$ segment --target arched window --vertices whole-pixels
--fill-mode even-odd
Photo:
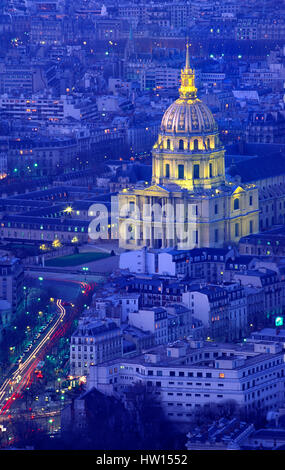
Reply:
[[[194,142],[194,150],[198,150],[199,148],[199,144],[198,139],[195,139]]]
[[[167,139],[167,149],[171,150],[170,149],[170,139]]]
[[[234,201],[234,210],[240,209],[239,208],[239,198],[236,198]]]
[[[179,141],[179,150],[184,150],[184,142],[181,138]]]
[[[207,148],[210,149],[210,140],[208,137],[207,142]]]

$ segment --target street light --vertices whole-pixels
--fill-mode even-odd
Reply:
[[[86,276],[87,272],[89,269],[89,267],[85,266],[82,267],[82,272],[83,270],[85,275],[84,278],[85,282],[86,280]]]

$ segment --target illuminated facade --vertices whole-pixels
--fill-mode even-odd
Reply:
[[[158,138],[153,147],[152,184],[147,186],[138,185],[124,189],[119,196],[120,246],[126,249],[136,249],[143,246],[158,248],[178,247],[180,249],[187,249],[195,247],[221,247],[237,242],[243,235],[258,232],[258,190],[255,185],[234,184],[225,180],[224,149],[219,138],[218,127],[210,110],[197,96],[197,90],[195,86],[195,72],[190,68],[188,46],[187,47],[185,68],[181,71],[181,85],[179,89],[179,97],[164,113]]]

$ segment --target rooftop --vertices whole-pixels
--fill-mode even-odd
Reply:
[[[276,356],[276,354],[254,352],[254,343],[231,344],[227,343],[224,344],[220,343],[207,342],[200,347],[191,347],[191,343],[186,340],[177,342],[177,348],[186,347],[186,353],[180,357],[169,356],[167,352],[169,345],[162,345],[154,347],[150,350],[145,351],[144,353],[127,359],[120,358],[115,360],[116,363],[122,362],[126,363],[139,364],[143,366],[149,367],[150,363],[148,359],[149,355],[156,356],[156,362],[151,364],[158,367],[185,368],[196,368],[201,370],[201,367],[209,369],[225,369],[224,361],[231,361],[235,359],[239,359],[239,364],[234,365],[233,370],[239,370],[245,367],[252,366]],[[204,352],[216,352],[218,356],[214,359],[194,359],[198,354]],[[220,367],[215,367],[215,359],[224,360]],[[108,366],[114,363],[114,361],[106,361],[101,365]],[[192,357],[193,361],[186,364],[185,357]],[[170,347],[176,347],[175,343]],[[278,354],[283,354],[282,351]],[[240,362],[241,358],[244,361]]]

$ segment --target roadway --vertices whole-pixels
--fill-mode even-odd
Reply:
[[[20,397],[23,391],[32,383],[34,374],[39,362],[43,360],[48,351],[57,340],[64,335],[66,331],[71,325],[78,311],[75,305],[69,308],[72,310],[67,314],[63,299],[59,298],[55,301],[58,309],[58,314],[52,322],[51,326],[43,333],[36,346],[32,348],[30,352],[16,367],[16,369],[12,369],[0,387],[0,415],[6,414],[15,400]],[[83,281],[72,281],[70,282],[78,288],[81,297],[87,296],[92,291],[92,287],[87,283]],[[69,299],[70,294],[67,290],[68,283],[62,283],[64,286],[64,295]],[[62,291],[62,284],[58,290]]]
[[[52,341],[56,338],[58,330],[66,315],[66,310],[62,303],[62,299],[57,299],[56,304],[59,310],[59,313],[54,322],[46,334],[45,333],[37,345],[33,348],[31,352],[23,362],[19,362],[15,370],[11,372],[1,385],[0,390],[0,415],[7,413],[12,404],[30,384],[33,379],[33,375],[39,362],[43,359],[47,346],[50,346]]]

